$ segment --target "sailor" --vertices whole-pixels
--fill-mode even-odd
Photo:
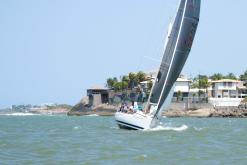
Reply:
[[[133,113],[134,112],[133,109],[134,109],[132,105],[129,107],[128,113]]]
[[[134,107],[133,107],[135,111],[139,110],[139,108],[137,102],[134,102]]]
[[[127,113],[128,109],[127,103],[124,103],[123,110],[123,112]]]
[[[119,112],[122,112],[123,110],[123,104],[122,104],[119,109]]]

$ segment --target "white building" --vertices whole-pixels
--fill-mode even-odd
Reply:
[[[247,88],[243,86],[243,82],[238,80],[226,79],[221,79],[223,80],[211,81],[210,80],[211,86],[211,96],[215,98],[240,98],[244,96],[241,92]]]
[[[175,83],[174,92],[174,93],[173,97],[177,97],[178,93],[182,94],[181,95],[181,97],[188,97],[189,95],[190,89],[189,89],[191,81],[192,80],[187,80],[189,79],[182,77],[184,78],[178,78]]]
[[[226,79],[221,79],[223,80],[211,81],[210,80],[211,85],[211,89],[209,91],[209,95],[211,96],[209,99],[209,103],[210,103],[214,106],[239,106],[240,103],[245,96],[246,98],[246,87],[244,87],[243,82],[238,80]]]
[[[177,96],[179,92],[180,97],[182,98],[190,96],[189,95],[190,88],[189,90],[189,88],[191,81],[184,77],[179,77],[176,81],[174,87],[174,93],[173,97],[177,97]],[[141,88],[143,89],[147,89],[148,87],[148,85],[149,81],[142,81],[144,82],[140,82]],[[153,81],[154,84],[154,78],[152,76],[151,80]]]
[[[175,84],[173,97],[174,97],[173,101],[186,101],[187,99],[191,99],[193,103],[194,102],[205,100],[207,100],[204,98],[208,98],[209,103],[210,103],[215,106],[238,106],[243,98],[247,97],[247,89],[244,85],[243,81],[228,79],[224,79],[215,81],[209,80],[208,81],[210,85],[207,89],[202,89],[194,88],[190,89],[190,86],[191,80],[189,80],[183,76],[180,76],[177,80]],[[156,75],[156,72],[150,72],[147,74],[149,78],[153,80]],[[140,84],[142,85],[140,86],[147,87],[147,81]],[[199,96],[199,91],[203,92]]]

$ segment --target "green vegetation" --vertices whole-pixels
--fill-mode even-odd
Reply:
[[[72,107],[71,105],[63,104],[58,104],[42,105],[34,105],[29,104],[25,105],[12,105],[12,109],[10,110],[17,112],[24,112],[29,111],[35,109],[45,109],[49,110],[58,109],[71,109]]]
[[[136,74],[131,72],[127,75],[122,76],[118,82],[118,79],[116,77],[112,78],[108,78],[107,81],[107,87],[111,89],[115,89],[113,90],[118,91],[129,89],[133,89],[136,86],[141,82],[146,80],[146,74],[144,72],[140,71],[137,73]],[[152,86],[152,84],[150,84],[150,90]]]
[[[208,77],[205,75],[199,75],[199,85],[198,83],[199,87],[198,85],[199,89],[205,89],[209,87],[210,85],[208,81]]]
[[[153,83],[150,79],[148,82],[148,89],[150,92],[153,85]]]
[[[232,79],[237,80],[237,78],[233,73],[229,73],[223,78],[228,79]]]
[[[107,87],[116,91],[123,91],[127,89],[132,89],[142,82],[143,81],[148,81],[147,88],[147,95],[149,95],[149,91],[150,92],[153,85],[153,82],[149,79],[147,79],[147,77],[145,73],[141,71],[137,72],[139,73],[135,73],[131,72],[127,75],[121,76],[119,81],[116,77],[107,79]],[[214,80],[228,79],[232,79],[237,80],[238,78],[233,73],[229,73],[226,75],[224,75],[220,73],[214,73],[214,74],[210,76],[204,75],[199,75],[193,79],[190,88],[198,88],[199,90],[198,94],[199,98],[203,95],[207,94],[207,90],[210,85],[210,83],[209,79]],[[247,70],[241,75],[240,76],[240,80],[243,81],[247,81]],[[247,83],[244,85],[247,86]],[[206,97],[207,100],[207,96],[203,96]]]
[[[131,74],[130,72],[128,76],[129,78],[129,88],[131,88],[131,89],[135,86],[137,85],[136,76],[136,74],[131,72]]]
[[[109,88],[113,88],[115,83],[119,82],[118,81],[116,77],[112,78],[108,78],[107,81],[107,87]]]
[[[247,70],[243,73],[245,74],[240,75],[240,79],[241,81],[245,81],[245,84],[244,84],[247,88]],[[247,102],[247,101],[246,100],[246,102]]]
[[[198,78],[199,76],[198,85],[199,90],[198,95],[200,100],[201,96],[201,95],[209,93],[207,91],[207,89],[210,85],[210,83],[208,81],[208,77],[205,75],[199,75]],[[204,89],[205,90],[200,90],[200,89]],[[204,97],[207,99],[207,96]],[[205,91],[206,89],[206,93]]]
[[[177,93],[177,102],[179,102],[179,100],[180,100],[182,96],[182,92],[179,90]]]
[[[237,78],[233,73],[229,73],[226,75],[225,76],[220,73],[216,73],[211,76],[209,78],[213,80],[229,79],[233,79],[236,80]]]
[[[140,71],[140,73],[139,71],[136,75],[136,79],[137,83],[139,83],[146,80],[146,74],[145,73]]]
[[[247,97],[241,102],[246,103],[247,103]]]
[[[48,110],[55,109],[59,109],[57,108],[62,109],[70,109],[73,107],[71,105],[63,104],[56,104],[52,105],[48,105],[46,106]]]
[[[210,75],[210,79],[215,80],[220,80],[224,78],[224,76],[220,73],[217,73],[213,74],[211,77]]]

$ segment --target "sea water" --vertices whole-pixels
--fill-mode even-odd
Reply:
[[[50,115],[14,114],[12,115],[0,115],[0,165],[72,165],[95,164],[115,164],[119,165],[134,164],[165,164],[170,165],[174,164],[191,165],[228,165],[247,164],[247,119],[217,118],[162,118],[163,125],[150,130],[140,131],[132,131],[122,130],[117,127],[113,117],[101,117],[96,115],[75,117],[70,117],[63,115],[54,116]]]

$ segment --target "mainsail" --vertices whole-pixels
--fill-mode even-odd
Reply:
[[[160,67],[155,81],[151,91],[148,103],[148,106],[153,105],[157,106],[157,110],[154,112],[155,117],[158,114],[172,87],[174,83],[178,77],[183,67],[191,49],[194,38],[199,21],[200,9],[201,0],[181,0],[176,16],[171,29],[168,33],[168,36],[164,53]]]

